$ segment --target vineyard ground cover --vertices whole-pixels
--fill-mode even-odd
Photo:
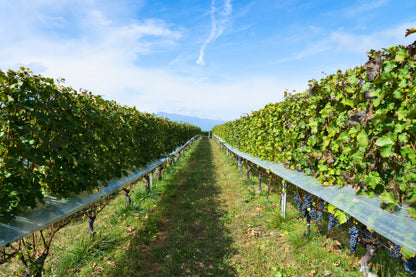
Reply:
[[[257,193],[258,183],[253,176],[248,183],[245,174],[241,175],[236,167],[220,150],[215,142],[204,139],[194,144],[181,160],[163,176],[163,180],[155,182],[151,193],[146,192],[143,183],[136,184],[132,192],[132,205],[126,208],[124,196],[120,193],[97,218],[95,235],[90,239],[86,233],[87,221],[80,220],[58,232],[45,268],[44,276],[252,276],[363,276],[359,271],[359,258],[364,252],[363,246],[359,246],[355,255],[351,254],[348,245],[348,230],[342,226],[327,233],[325,217],[321,225],[312,225],[310,236],[302,236],[307,224],[289,200],[286,220],[280,217],[278,186],[272,186],[272,192],[267,201],[266,190],[267,177],[263,179],[263,192]],[[405,273],[402,264],[380,252],[373,260],[372,271],[378,271],[379,276],[410,276]],[[18,262],[0,266],[0,276],[19,275]]]

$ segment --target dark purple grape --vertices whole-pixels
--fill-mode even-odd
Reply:
[[[359,231],[356,226],[352,226],[354,227],[349,228],[350,240],[350,249],[352,253],[356,253],[356,249],[358,241],[359,233]]]
[[[336,223],[338,227],[339,225],[339,223],[337,219],[334,215],[335,214],[329,214],[329,217],[328,230],[332,230],[335,225]]]
[[[294,193],[294,200],[297,204],[298,205],[297,207],[298,211],[301,211],[302,207],[302,201],[301,201],[296,193]]]
[[[416,258],[414,257],[407,259],[405,263],[404,264],[405,270],[410,273],[412,274],[416,274]]]
[[[389,249],[388,250],[389,257],[390,256],[394,258],[401,258],[402,255],[401,250],[401,246],[397,244],[396,244],[393,242],[391,242],[391,245]]]

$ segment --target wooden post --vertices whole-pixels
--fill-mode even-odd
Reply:
[[[162,180],[162,174],[163,166],[159,166],[157,169],[157,175],[156,177],[158,181]]]
[[[96,218],[96,214],[93,215],[88,217],[89,218],[88,225],[88,233],[90,236],[94,234],[94,225],[93,227]]]
[[[304,231],[303,235],[305,236],[309,235],[310,231],[311,219],[311,217],[308,211],[306,217],[307,229]]]
[[[260,173],[259,171],[258,176],[258,192],[261,192],[262,190],[261,181],[263,176],[261,171]]]
[[[144,175],[145,183],[145,188],[147,192],[150,192],[150,180],[149,175]]]
[[[126,188],[121,189],[124,191],[124,195],[126,199],[126,206],[129,206],[131,203],[131,199],[129,195],[130,190]]]
[[[286,181],[283,180],[282,182],[282,186],[281,203],[281,214],[283,218],[286,218],[286,213],[287,195],[286,193],[287,185]]]
[[[242,161],[242,157],[238,156],[238,167],[241,174],[243,174],[243,168]]]
[[[269,182],[268,187],[268,189],[266,197],[267,201],[268,199],[270,194],[271,188],[271,186],[275,178],[275,175],[272,175],[271,173]]]

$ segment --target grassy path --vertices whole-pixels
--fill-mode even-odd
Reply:
[[[310,234],[305,237],[303,233],[306,228],[305,220],[301,218],[300,213],[289,204],[286,219],[281,219],[278,188],[273,186],[271,196],[266,200],[266,193],[268,180],[264,178],[261,193],[257,192],[258,185],[256,177],[247,182],[245,175],[241,175],[236,167],[213,140],[204,139],[197,147],[186,163],[167,186],[166,190],[170,194],[161,203],[161,227],[156,238],[149,243],[148,248],[140,258],[143,262],[139,276],[325,276],[363,276],[358,270],[360,257],[365,251],[363,247],[358,249],[357,255],[353,255],[349,249],[347,228],[335,228],[328,233],[326,221],[321,224],[312,226]],[[380,256],[371,270],[379,272],[380,276],[406,276],[400,263],[390,264],[384,261],[386,255]]]
[[[218,169],[215,164],[211,144],[203,141],[196,148],[184,167],[176,174],[174,179],[165,187],[168,194],[160,204],[160,230],[157,234],[157,238],[150,242],[148,250],[143,253],[140,258],[144,263],[140,275],[149,276],[233,276],[234,272],[227,262],[232,253],[232,239],[228,230],[221,219],[224,214],[224,208],[219,200],[220,188],[216,182],[215,176]]]
[[[299,215],[297,211],[289,208],[287,221],[280,218],[279,195],[273,192],[267,200],[265,196],[266,185],[261,193],[256,193],[258,183],[254,178],[249,182],[239,172],[214,141],[202,140],[184,164],[167,182],[162,193],[163,197],[159,202],[157,211],[151,215],[144,230],[151,230],[153,226],[157,226],[152,232],[153,236],[146,240],[146,232],[141,232],[132,243],[139,250],[127,256],[136,259],[136,266],[128,275],[147,276],[329,276],[360,276],[356,271],[357,258],[350,260],[346,254],[339,249],[340,242],[323,237],[319,239],[313,238],[314,232],[307,238],[303,238],[304,222],[298,219]],[[337,253],[330,252],[329,258],[327,249],[335,248]]]

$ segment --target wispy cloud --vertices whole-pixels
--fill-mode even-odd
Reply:
[[[380,49],[400,44],[408,44],[412,42],[412,40],[404,36],[406,29],[416,25],[416,22],[409,22],[404,24],[398,25],[391,28],[364,34],[360,34],[352,32],[340,31],[333,31],[320,29],[308,38],[308,43],[305,43],[303,49],[297,50],[291,54],[275,61],[274,64],[280,64],[308,58],[312,58],[321,54],[326,53],[332,54],[337,53],[347,53],[355,55],[360,55],[365,58],[366,53],[372,49]],[[300,36],[296,36],[292,39],[308,36],[303,34]]]
[[[222,10],[217,11],[215,0],[212,0],[210,13],[211,19],[211,29],[210,33],[208,37],[200,47],[200,53],[198,59],[196,63],[200,65],[205,65],[205,58],[204,60],[205,53],[205,49],[209,43],[214,41],[222,35],[225,29],[227,23],[232,12],[232,0],[225,0]],[[219,15],[220,19],[217,22],[216,15]]]
[[[406,29],[416,25],[416,22],[410,22],[398,25],[391,28],[386,29],[365,34],[356,34],[349,32],[335,31],[330,34],[328,39],[329,43],[335,50],[349,53],[360,54],[364,54],[372,49],[380,49],[400,44],[409,44],[414,41],[411,40],[413,39],[405,38],[405,31]]]
[[[390,0],[373,0],[371,1],[364,1],[359,5],[352,6],[346,9],[344,9],[342,13],[347,16],[355,16],[362,13],[371,11],[372,10],[385,6],[389,1]]]

